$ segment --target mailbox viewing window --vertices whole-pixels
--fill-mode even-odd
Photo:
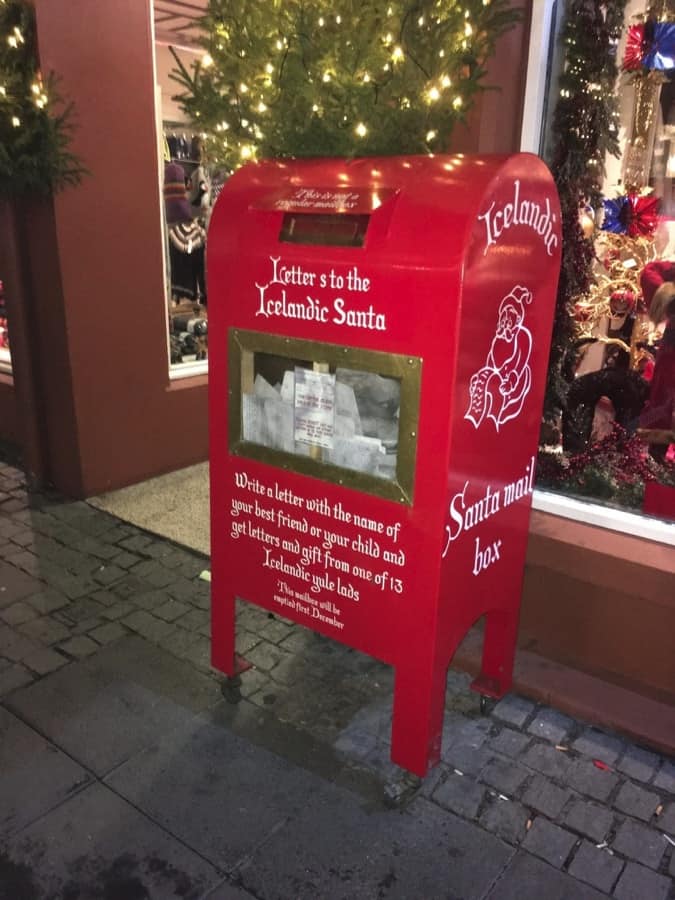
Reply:
[[[229,348],[231,396],[230,419],[230,443],[232,452],[392,499],[412,503],[421,369],[421,359],[235,329],[230,332]]]

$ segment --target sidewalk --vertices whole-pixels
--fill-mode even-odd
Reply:
[[[442,762],[401,809],[385,806],[385,786],[399,774],[387,759],[393,672],[386,666],[246,604],[238,613],[238,649],[255,667],[242,675],[241,696],[224,699],[209,663],[209,586],[198,578],[209,560],[125,523],[85,503],[26,493],[20,471],[0,463],[0,900],[252,900],[600,900],[675,900],[675,762],[512,694],[483,716],[462,672],[449,672]]]

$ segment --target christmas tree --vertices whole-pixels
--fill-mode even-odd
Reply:
[[[251,157],[346,156],[446,151],[453,126],[466,114],[486,75],[486,63],[499,37],[522,16],[507,0],[393,0],[384,3],[373,0],[264,0],[210,0],[204,27],[204,55],[189,72],[176,56],[178,67],[173,76],[183,89],[177,98],[191,121],[210,137],[210,156],[232,170]]]
[[[21,0],[0,0],[0,196],[17,196],[34,193],[44,194],[79,182],[84,172],[80,162],[69,150],[72,128],[72,107],[61,102],[54,75],[43,77],[38,64],[33,6]]]

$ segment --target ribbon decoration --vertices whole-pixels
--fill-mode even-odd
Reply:
[[[626,43],[622,65],[623,71],[638,71],[642,69],[650,71],[671,72],[675,69],[675,22],[656,22],[649,20],[643,24],[632,25],[627,29]]]
[[[644,52],[645,32],[644,24],[639,24],[628,27],[626,38],[626,43],[622,67],[624,71],[635,71],[641,69]]]
[[[660,22],[655,24],[653,28],[652,40],[643,59],[643,65],[646,69],[667,72],[672,71],[675,67],[675,23]]]
[[[626,234],[632,237],[650,237],[654,234],[657,224],[657,218],[659,199],[653,195],[630,194],[614,199],[603,199],[604,215],[602,230],[617,234]]]
[[[628,198],[624,196],[614,199],[603,199],[604,217],[602,225],[602,230],[617,234],[626,234],[628,230],[628,224],[627,222],[629,210]]]
[[[653,235],[656,229],[659,198],[653,195],[641,195],[633,194],[628,196],[628,204],[630,208],[630,213],[628,223],[628,233],[630,237],[644,236],[648,237]]]

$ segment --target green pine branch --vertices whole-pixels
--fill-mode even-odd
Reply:
[[[413,0],[331,0],[291,0],[271,3],[267,0],[210,0],[204,26],[204,57],[189,69],[177,58],[172,77],[181,90],[175,98],[195,127],[209,135],[211,158],[233,169],[252,156],[344,156],[439,152],[449,149],[453,127],[464,117],[484,84],[486,65],[500,36],[522,19],[522,11],[513,8],[508,0]]]
[[[20,196],[28,194],[48,194],[79,183],[86,171],[81,162],[70,148],[74,129],[74,112],[72,104],[65,103],[60,94],[58,80],[53,73],[42,78],[39,68],[33,7],[22,0],[5,0],[0,6],[0,196]]]

